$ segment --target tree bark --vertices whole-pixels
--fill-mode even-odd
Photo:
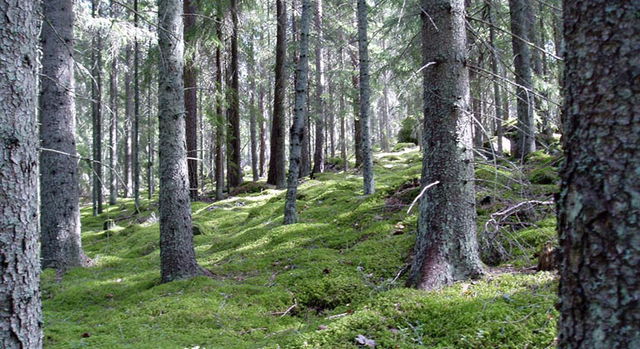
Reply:
[[[102,159],[102,63],[102,44],[101,33],[97,33],[92,39],[92,101],[92,137],[93,143],[92,148],[93,162],[91,163],[93,183],[93,216],[103,213],[103,195],[102,188],[103,182]],[[99,1],[92,0],[92,17],[96,18],[99,11]]]
[[[285,67],[286,57],[286,28],[287,24],[286,5],[284,0],[276,0],[277,26],[276,51],[275,79],[274,96],[274,107],[271,134],[270,159],[267,183],[274,185],[278,188],[284,188],[286,184],[285,155],[285,138],[286,134],[285,123],[285,110],[284,101],[286,90],[286,71]]]
[[[267,112],[264,106],[264,101],[265,95],[264,88],[261,84],[259,95],[259,110],[262,112],[258,121],[259,127],[259,177],[263,177],[264,173],[265,164],[266,158],[266,142],[265,119],[266,119],[265,114]]]
[[[486,0],[489,23],[489,42],[491,50],[491,70],[494,75],[493,80],[493,94],[497,142],[497,155],[500,156],[503,154],[503,139],[504,133],[502,123],[503,119],[502,102],[500,84],[498,81],[497,77],[500,76],[498,65],[500,61],[500,53],[496,45],[495,20],[494,4],[492,0]]]
[[[252,172],[252,178],[254,182],[259,181],[258,158],[257,151],[258,153],[257,126],[257,115],[256,96],[257,92],[256,87],[255,64],[255,56],[253,42],[253,38],[251,38],[248,62],[248,74],[250,93],[249,109],[250,123],[250,149]]]
[[[109,205],[115,205],[118,197],[117,165],[118,155],[117,137],[118,121],[118,54],[116,54],[112,60],[110,75],[110,118],[109,141]],[[116,20],[117,14],[113,1],[110,1],[110,7],[111,17]]]
[[[361,138],[360,140],[362,152],[364,195],[374,194],[375,189],[373,171],[373,160],[371,147],[370,124],[369,120],[370,106],[369,63],[368,46],[367,29],[368,25],[367,20],[367,14],[368,10],[366,0],[358,0],[358,38],[359,56],[360,108]]]
[[[423,186],[440,182],[426,191],[421,200],[418,221],[418,235],[415,248],[415,255],[408,283],[421,289],[437,289],[457,281],[481,276],[483,272],[479,257],[476,236],[476,221],[472,139],[472,122],[469,112],[469,76],[465,65],[467,53],[464,0],[423,0],[422,5],[429,13],[422,11],[422,25],[424,65],[433,63],[423,70],[424,105],[423,168],[421,181]]]
[[[0,41],[2,45],[0,52],[1,69],[0,74],[0,156],[0,215],[0,347],[8,349],[30,348],[37,349],[42,348],[42,324],[41,299],[39,285],[40,266],[39,257],[39,232],[38,181],[38,122],[36,114],[37,104],[37,83],[39,16],[38,1],[17,1],[1,0],[0,5]]]
[[[133,124],[132,147],[133,186],[133,191],[135,207],[136,211],[139,211],[140,205],[140,168],[139,155],[140,151],[139,142],[140,104],[139,68],[139,62],[140,56],[138,38],[135,36],[134,49],[134,113]],[[134,24],[137,29],[139,23],[138,0],[134,0]]]
[[[582,2],[564,1],[564,35],[566,44],[564,86],[564,133],[563,142],[566,162],[561,171],[561,188],[558,203],[558,224],[561,255],[559,293],[560,297],[559,348],[640,348],[640,313],[637,308],[640,297],[640,277],[637,272],[640,259],[640,184],[637,177],[640,166],[640,104],[638,100],[640,93],[640,37],[640,2],[619,0],[613,1],[596,0]]]
[[[241,138],[240,127],[239,70],[238,35],[238,11],[237,0],[231,0],[230,11],[232,23],[230,62],[231,81],[228,87],[229,106],[228,121],[229,127],[227,137],[228,142],[227,149],[227,165],[228,185],[233,188],[241,185],[243,178],[241,159]]]
[[[324,86],[325,82],[324,69],[324,56],[322,26],[323,7],[322,0],[315,0],[316,10],[315,23],[317,39],[316,41],[315,56],[316,73],[315,80],[316,89],[315,104],[315,132],[314,157],[312,173],[314,174],[324,172],[325,153],[324,150],[325,141],[324,132],[325,121],[324,98]]]
[[[224,154],[225,124],[224,120],[223,111],[224,100],[223,97],[223,71],[222,54],[220,45],[216,45],[216,87],[217,91],[216,96],[216,159],[216,200],[222,200],[224,196],[225,179],[224,172],[224,163],[225,165]],[[223,36],[221,23],[223,18],[217,18],[216,25],[216,30],[217,36],[220,42],[223,42],[222,36]]]
[[[298,64],[296,71],[296,82],[295,113],[293,123],[290,134],[290,155],[287,192],[284,213],[284,224],[291,224],[296,223],[298,219],[296,207],[297,191],[299,175],[304,125],[306,120],[307,104],[308,68],[309,33],[311,5],[309,0],[302,0],[301,30],[300,37],[300,48]]]
[[[523,0],[509,0],[511,21],[512,41],[516,82],[519,86],[517,88],[517,115],[518,121],[517,140],[513,156],[521,160],[536,149],[535,140],[534,107],[534,96],[531,94],[532,90],[531,54],[529,44],[523,40],[529,41],[529,37],[528,12],[529,5],[527,1]]]
[[[71,267],[86,265],[87,260],[82,250],[79,202],[79,184],[78,161],[76,153],[76,133],[74,59],[73,55],[74,41],[73,29],[74,17],[72,0],[54,0],[43,3],[44,24],[41,32],[42,58],[42,75],[40,95],[40,141],[43,148],[55,151],[42,151],[40,157],[41,236],[42,262],[43,268],[55,268],[63,271]],[[116,147],[110,149],[111,163],[115,167],[113,156]],[[115,125],[111,124],[111,140],[115,135]]]
[[[197,73],[195,65],[195,53],[188,50],[185,58],[184,77],[184,82],[185,88],[184,92],[186,119],[186,140],[190,195],[190,199],[194,201],[198,199],[198,162],[197,143],[198,139],[197,134],[198,129],[197,114]],[[196,4],[191,0],[183,0],[184,16],[184,23],[183,32],[185,39],[185,46],[189,47],[194,44],[191,39],[195,25],[196,19]]]
[[[158,31],[160,55],[164,58],[159,61],[159,108],[160,154],[160,196],[159,201],[161,278],[163,283],[205,274],[205,270],[197,264],[193,247],[193,238],[186,155],[183,72],[183,35],[182,20],[183,8],[181,0],[158,0],[158,9],[159,27],[164,29]]]
[[[133,100],[133,96],[131,92],[131,83],[132,77],[130,64],[131,60],[131,53],[132,51],[131,46],[128,45],[125,50],[125,61],[128,66],[125,72],[124,80],[125,90],[125,107],[124,132],[123,157],[122,155],[123,163],[124,197],[127,198],[131,197],[132,170],[131,167],[132,160],[131,145],[132,133],[131,128],[132,124]]]

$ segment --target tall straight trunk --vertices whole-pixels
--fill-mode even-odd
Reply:
[[[215,176],[216,182],[216,200],[222,200],[224,196],[225,179],[224,172],[224,154],[225,124],[223,114],[223,106],[224,102],[222,89],[223,83],[222,52],[219,44],[216,47],[216,119],[216,143],[215,148],[216,156],[216,172]],[[216,22],[216,33],[218,38],[222,43],[222,28],[221,26],[222,18],[218,18]]]
[[[93,183],[93,216],[103,213],[103,194],[102,189],[103,181],[102,158],[102,63],[102,46],[101,33],[97,33],[92,40],[92,89],[92,138],[93,142],[92,149],[92,154],[93,160],[91,163]],[[99,11],[99,1],[92,0],[92,17],[96,18]]]
[[[328,148],[329,148],[328,152],[333,159],[336,155],[335,134],[335,101],[334,103],[335,95],[335,83],[328,84],[328,103],[327,107],[328,111],[328,121],[326,129],[327,135],[329,141]],[[331,66],[331,56],[329,52],[327,54],[327,61]],[[329,81],[333,81],[333,74],[328,77]]]
[[[52,151],[42,151],[40,157],[40,188],[42,264],[43,268],[54,268],[63,271],[69,268],[86,264],[86,258],[82,250],[79,202],[79,178],[76,145],[75,86],[73,49],[74,41],[73,29],[74,17],[72,0],[54,0],[43,3],[44,24],[41,32],[42,58],[42,76],[40,94],[40,138],[41,146]],[[114,124],[111,137],[114,137]]]
[[[355,161],[355,167],[358,168],[362,165],[362,145],[361,141],[362,137],[362,125],[360,117],[359,74],[354,72],[352,76],[353,96],[353,105],[354,125],[354,139]],[[358,65],[357,58],[353,52],[351,58],[354,71],[358,70]]]
[[[348,170],[347,143],[346,110],[346,104],[344,91],[344,87],[341,83],[341,89],[339,105],[340,125],[341,155],[343,162],[343,170],[346,171]],[[339,48],[339,69],[344,69],[344,52],[343,48]],[[341,35],[339,36],[342,38],[344,37]]]
[[[184,76],[184,81],[185,89],[184,93],[186,118],[186,140],[190,195],[191,200],[194,201],[198,199],[198,164],[197,143],[198,139],[197,134],[198,126],[197,117],[197,74],[195,64],[195,52],[187,51],[187,57],[185,57]],[[183,32],[185,39],[185,46],[189,47],[194,44],[191,39],[195,25],[196,19],[196,4],[191,0],[183,0],[184,16],[184,21]]]
[[[258,118],[259,138],[259,177],[263,177],[266,157],[266,144],[265,117],[266,109],[265,111],[264,101],[265,95],[264,88],[261,84],[259,95],[259,110],[261,113],[259,120]]]
[[[160,142],[160,197],[159,201],[161,278],[163,283],[207,273],[196,262],[193,244],[193,238],[186,152],[183,73],[183,53],[182,2],[178,0],[158,0],[158,9],[159,27],[164,29],[158,31],[160,56],[164,58],[159,61],[159,80],[158,99]]]
[[[418,225],[418,235],[415,247],[415,256],[410,273],[409,283],[421,289],[437,289],[459,280],[479,277],[483,272],[479,257],[476,238],[474,174],[473,168],[472,122],[469,112],[469,75],[465,65],[467,53],[464,0],[422,0],[423,8],[432,9],[428,15],[422,12],[423,64],[432,64],[423,70],[424,106],[423,166],[421,182],[423,186],[439,182],[425,192],[420,202]]]
[[[516,82],[518,84],[517,93],[517,138],[514,156],[522,161],[529,154],[535,150],[535,133],[534,114],[533,110],[534,104],[534,100],[532,92],[531,52],[528,43],[522,40],[529,41],[528,18],[528,12],[529,5],[527,1],[523,0],[509,0],[511,21],[512,41]]]
[[[37,186],[39,169],[38,155],[37,85],[39,14],[38,1],[0,1],[0,38],[2,38],[0,80],[0,162],[0,232],[0,277],[2,281],[0,288],[0,347],[10,349],[27,348],[42,349],[43,323],[39,282],[40,273],[39,248],[39,214]],[[68,65],[67,58],[61,65]]]
[[[249,115],[250,117],[250,149],[252,172],[252,178],[254,182],[259,180],[258,162],[257,153],[258,142],[257,139],[257,119],[256,93],[255,59],[254,52],[253,41],[251,41],[250,46],[251,46],[248,67],[249,71],[248,76],[250,87]]]
[[[500,157],[503,153],[503,137],[504,133],[502,124],[503,118],[500,83],[498,81],[499,72],[498,67],[500,60],[500,54],[496,45],[495,23],[496,23],[493,0],[485,0],[487,6],[489,25],[489,42],[491,50],[491,70],[494,76],[493,79],[493,96],[497,142],[497,153]]]
[[[236,187],[240,185],[243,179],[241,159],[240,106],[240,102],[239,95],[240,91],[239,84],[239,64],[238,41],[238,11],[237,0],[231,0],[230,11],[232,23],[230,62],[230,84],[228,89],[230,90],[229,97],[229,127],[227,136],[228,142],[227,152],[228,158],[228,183],[230,187]]]
[[[286,27],[287,23],[286,4],[284,0],[276,0],[277,29],[276,48],[275,81],[274,91],[273,116],[271,131],[270,159],[267,183],[274,185],[278,188],[283,188],[286,186],[285,153],[285,148],[286,126],[284,98],[286,93],[286,69],[285,65],[286,59]]]
[[[389,152],[388,124],[389,126],[389,91],[388,84],[385,82],[383,89],[382,102],[382,111],[380,121],[381,146],[383,152]]]
[[[124,141],[123,146],[123,152],[122,156],[123,168],[124,193],[123,194],[125,198],[131,197],[132,187],[132,167],[131,169],[132,157],[131,149],[132,143],[132,135],[131,128],[133,119],[132,115],[133,111],[133,95],[131,92],[131,85],[132,77],[130,64],[132,51],[131,46],[127,46],[125,50],[125,61],[128,66],[125,72],[124,80],[125,94],[125,111],[123,137]]]
[[[136,36],[134,44],[134,111],[133,124],[132,147],[133,186],[133,191],[135,207],[136,211],[138,211],[140,206],[140,169],[139,155],[140,151],[139,142],[140,104],[139,66],[140,53],[138,39]],[[135,27],[138,27],[139,21],[138,4],[138,0],[134,0],[134,23]]]
[[[116,54],[112,60],[110,75],[110,118],[109,141],[109,204],[114,205],[116,204],[118,193],[117,169],[118,153],[117,133],[118,125],[118,55]],[[112,18],[116,19],[117,17],[116,5],[111,0],[110,5],[110,9]]]
[[[300,39],[299,57],[295,80],[296,82],[295,113],[293,123],[290,134],[290,156],[287,191],[284,214],[284,224],[292,224],[298,221],[296,206],[297,192],[303,136],[302,132],[304,128],[307,108],[308,66],[309,36],[310,18],[311,7],[310,0],[302,0],[301,28]]]
[[[312,174],[324,172],[325,153],[324,150],[325,141],[324,132],[325,121],[324,98],[324,86],[325,82],[324,69],[323,29],[322,27],[323,7],[322,0],[315,0],[316,8],[315,24],[317,37],[315,51],[315,60],[316,70],[315,83],[316,87],[315,106],[315,144]]]
[[[147,89],[147,152],[148,156],[147,163],[147,173],[148,195],[148,199],[151,200],[155,190],[154,181],[153,165],[154,161],[154,142],[153,144],[154,136],[154,127],[152,115],[152,75],[149,71],[149,79]],[[151,48],[151,43],[149,43],[149,51]]]
[[[367,20],[367,14],[368,10],[366,0],[358,0],[358,7],[357,11],[358,23],[359,70],[360,94],[360,110],[361,134],[360,142],[362,151],[363,173],[364,194],[367,195],[373,194],[375,190],[373,170],[373,159],[371,147],[370,124],[369,117],[370,109],[370,85],[368,45],[367,30],[368,25]]]
[[[640,184],[637,177],[640,166],[640,104],[637,99],[640,94],[639,73],[640,23],[638,19],[640,3],[636,1],[613,0],[609,1],[564,1],[564,35],[566,42],[564,86],[564,129],[563,146],[566,161],[561,171],[561,186],[558,204],[559,243],[561,252],[559,293],[560,299],[560,318],[558,330],[558,348],[639,348],[640,341],[638,301],[640,297],[640,276],[637,271],[640,260]]]

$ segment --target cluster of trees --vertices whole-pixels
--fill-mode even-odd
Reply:
[[[193,251],[190,203],[210,189],[218,200],[243,182],[245,167],[249,168],[254,182],[264,176],[268,161],[267,183],[286,190],[285,224],[297,222],[295,201],[299,178],[323,172],[338,153],[345,170],[352,154],[363,173],[363,193],[374,193],[373,147],[387,150],[402,118],[417,118],[421,125],[417,136],[424,155],[418,234],[409,284],[422,289],[436,289],[459,280],[480,277],[484,272],[477,252],[473,158],[510,155],[523,162],[537,146],[550,147],[554,132],[564,133],[563,149],[566,155],[558,211],[562,259],[560,291],[561,319],[559,341],[561,347],[632,347],[640,342],[637,301],[640,297],[638,226],[640,209],[637,170],[640,166],[638,128],[640,5],[637,1],[594,1],[586,2],[467,0],[382,1],[377,3],[312,0],[263,2],[172,0],[144,1],[54,0],[39,2],[0,1],[0,100],[0,275],[0,343],[7,348],[39,348],[42,344],[39,275],[41,266],[63,270],[90,264],[81,247],[79,209],[83,189],[90,185],[94,214],[102,213],[105,191],[112,206],[119,196],[132,197],[139,209],[143,174],[150,198],[159,179],[161,274],[163,283],[210,273],[198,265]],[[561,113],[557,83],[564,76],[564,106]],[[103,93],[103,73],[109,76],[109,93]],[[73,23],[86,31],[76,39]],[[275,31],[274,52],[260,48],[270,46]],[[109,134],[105,149],[102,135],[106,128]]]

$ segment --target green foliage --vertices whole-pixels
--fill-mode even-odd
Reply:
[[[418,144],[418,136],[417,131],[419,128],[419,123],[417,119],[413,117],[408,117],[401,121],[401,127],[398,133],[398,143],[412,143],[416,145]]]

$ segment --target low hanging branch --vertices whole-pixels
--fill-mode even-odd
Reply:
[[[440,183],[440,181],[436,181],[424,187],[420,193],[413,201],[407,211],[407,214],[409,214],[414,206],[421,197],[423,196],[427,189],[428,189]]]

